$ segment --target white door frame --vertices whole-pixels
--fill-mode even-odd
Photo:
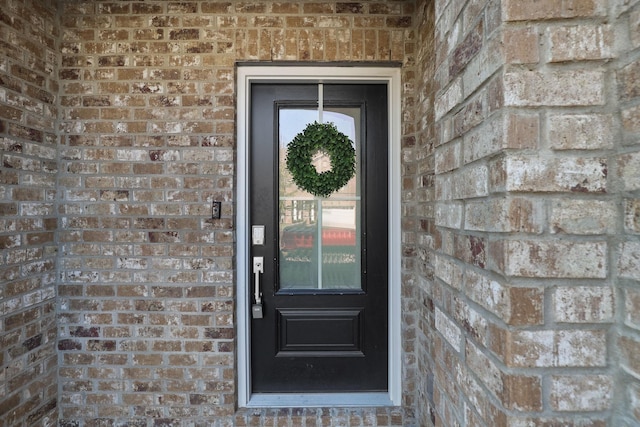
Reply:
[[[323,66],[316,64],[305,66],[251,64],[237,66],[237,164],[236,221],[236,279],[238,401],[239,407],[382,406],[401,406],[401,367],[402,346],[401,337],[401,147],[401,82],[400,69],[396,67]],[[389,146],[389,199],[388,204],[389,222],[388,226],[389,242],[388,254],[389,270],[388,342],[389,346],[388,378],[389,390],[384,393],[270,394],[252,394],[250,384],[250,308],[248,304],[251,280],[249,276],[249,211],[249,169],[248,165],[249,133],[250,85],[258,82],[334,83],[338,82],[361,83],[387,83],[389,104],[388,108],[389,126],[388,142]]]

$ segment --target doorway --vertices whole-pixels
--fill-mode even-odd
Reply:
[[[394,143],[399,123],[393,120],[393,77],[398,69],[382,68],[385,77],[349,77],[342,67],[320,68],[295,67],[299,74],[287,66],[286,78],[278,67],[239,67],[238,198],[238,279],[239,394],[240,406],[270,406],[381,405],[399,404],[399,229],[399,164],[399,150]],[[333,123],[338,132],[347,137],[355,152],[355,172],[346,184],[326,196],[316,196],[294,183],[286,162],[289,143],[309,125],[316,123]],[[331,163],[331,159],[320,149],[313,160],[319,169]],[[327,78],[333,72],[341,76]]]

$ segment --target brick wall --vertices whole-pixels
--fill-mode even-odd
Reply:
[[[634,192],[638,187],[637,136],[638,2],[594,1],[569,2],[524,0],[458,2],[436,1],[435,144],[435,245],[433,254],[434,282],[424,273],[429,318],[423,334],[432,341],[433,386],[426,380],[426,406],[433,405],[435,425],[537,426],[555,422],[565,425],[633,425],[638,422],[638,351],[638,326],[631,313],[637,309],[638,249]]]
[[[518,195],[526,205],[509,219],[529,228],[516,239],[504,236],[491,243],[497,256],[492,259],[492,269],[507,279],[502,284],[511,292],[527,292],[531,295],[529,305],[518,309],[532,314],[524,318],[521,314],[505,328],[494,327],[497,339],[493,351],[505,368],[512,368],[518,377],[503,400],[504,407],[524,413],[507,417],[508,421],[542,423],[552,417],[568,423],[605,424],[609,419],[614,395],[613,385],[611,333],[614,329],[614,293],[609,255],[611,248],[608,236],[614,233],[616,196],[608,175],[609,151],[616,141],[613,112],[615,96],[606,89],[614,76],[607,63],[616,57],[616,39],[614,29],[607,24],[608,8],[601,2],[585,2],[561,6],[554,2],[510,2],[502,3],[505,20],[504,37],[521,39],[526,46],[539,46],[519,51],[537,52],[524,57],[513,50],[505,51],[507,66],[503,72],[504,106],[520,119],[519,131],[530,123],[528,134],[507,136],[509,143],[517,146],[496,161],[497,176],[491,185],[499,191]],[[524,380],[535,397],[519,403]],[[524,19],[535,19],[537,33],[522,28]]]
[[[398,61],[408,63],[413,52],[413,2],[403,1],[385,3],[301,2],[122,1],[114,2],[64,1],[61,11],[62,65],[60,69],[61,103],[60,193],[61,201],[59,316],[60,407],[62,426],[127,424],[132,425],[229,425],[236,410],[234,270],[235,74],[235,61]],[[292,423],[290,413],[238,414],[236,423]],[[372,413],[348,415],[355,426],[373,414],[378,425],[400,425],[403,417]],[[222,220],[210,220],[210,202],[222,199]],[[305,413],[304,418],[343,420],[344,414]],[[412,78],[407,67],[404,78],[410,91]]]
[[[616,338],[617,351],[614,360],[619,361],[620,366],[615,380],[616,390],[615,406],[616,412],[615,425],[626,427],[640,424],[640,331],[640,151],[639,147],[640,139],[640,2],[625,2],[619,1],[614,3],[612,15],[619,24],[616,28],[620,39],[621,53],[614,66],[616,74],[612,91],[617,94],[619,102],[617,113],[621,124],[612,159],[614,171],[614,185],[620,196],[616,202],[616,214],[619,221],[616,225],[621,227],[621,238],[613,240],[612,248],[614,264],[611,269],[616,273],[614,283],[618,297],[616,301],[620,324]]]
[[[406,316],[414,316],[412,323],[415,328],[415,347],[416,417],[421,427],[435,424],[435,413],[433,403],[435,363],[433,358],[435,341],[433,332],[435,325],[434,305],[432,296],[434,236],[435,228],[434,206],[435,184],[434,156],[435,112],[435,96],[440,87],[435,80],[436,60],[435,1],[420,1],[417,5],[416,37],[419,48],[416,54],[415,121],[416,125],[415,134],[409,134],[403,144],[403,170],[404,176],[403,211],[404,216],[403,227],[404,261],[406,269],[411,272],[405,280],[411,287],[411,305],[405,308]]]
[[[56,245],[53,237],[57,226],[54,204],[56,198],[57,146],[56,124],[57,114],[57,77],[54,72],[58,62],[56,1],[4,0],[0,2],[0,297],[0,426],[28,426],[55,425],[57,415],[55,288]]]
[[[1,163],[0,298],[0,424],[10,426],[53,425],[60,411],[60,426],[390,425],[515,427],[552,425],[630,427],[640,423],[640,307],[639,90],[640,1],[634,0],[435,0],[376,2],[102,1],[0,0],[0,121]],[[403,307],[403,409],[236,410],[234,281],[235,61],[397,61],[403,63],[402,183]],[[223,199],[222,220],[209,220],[210,202]]]

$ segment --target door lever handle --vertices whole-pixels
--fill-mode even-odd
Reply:
[[[264,272],[264,257],[260,256],[254,256],[253,259],[254,286],[254,298],[256,304],[261,304],[261,297],[262,295],[260,287],[260,274]]]

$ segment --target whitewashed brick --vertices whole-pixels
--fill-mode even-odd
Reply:
[[[575,149],[579,150],[608,149],[613,147],[614,137],[614,124],[612,115],[590,114],[573,114],[569,115],[559,114],[551,114],[548,119],[549,135],[549,142],[552,148],[560,150],[566,150]]]
[[[624,220],[624,227],[626,232],[632,234],[640,234],[640,199],[625,199]]]
[[[633,328],[640,330],[640,289],[626,289],[623,291],[625,308],[624,311],[624,320],[627,325]]]
[[[640,132],[640,106],[630,106],[622,109],[621,118],[622,116],[622,123],[623,129],[627,132],[632,133],[636,133]]]
[[[585,200],[556,200],[552,202],[551,207],[550,225],[552,233],[586,235],[614,233],[616,225],[616,218],[618,207],[609,201]]]
[[[455,371],[455,382],[462,387],[472,406],[479,414],[482,417],[487,417],[489,410],[489,406],[484,398],[487,394],[486,391],[469,370],[465,369],[460,369]],[[474,425],[469,419],[473,413],[469,406],[465,405],[465,422],[469,425]]]
[[[453,142],[437,148],[435,155],[435,171],[437,174],[453,170],[459,167],[461,162],[461,144]]]
[[[452,83],[442,95],[436,100],[435,111],[436,117],[435,115],[436,120],[441,119],[447,112],[451,111],[454,107],[462,102],[462,91],[461,80],[458,79]]]
[[[576,61],[585,60],[610,59],[615,57],[614,47],[615,41],[614,32],[611,26],[607,25],[575,25],[567,27],[552,27],[547,30],[550,46],[550,62]]]
[[[495,314],[506,321],[510,315],[510,301],[508,288],[500,283],[485,276],[469,270],[464,276],[465,292],[472,300]]]
[[[489,192],[489,169],[487,165],[481,164],[476,165],[474,164],[460,170],[453,175],[453,193],[452,195],[454,199],[461,199],[488,196]]]
[[[610,408],[613,396],[613,381],[611,377],[606,375],[584,375],[566,376],[554,375],[551,379],[551,393],[550,400],[553,409],[559,411],[602,411]]]
[[[632,191],[640,189],[640,152],[636,152],[619,156],[617,161],[618,171],[624,190],[628,191]]]
[[[435,190],[436,200],[453,200],[453,182],[454,178],[453,174],[446,174],[444,175],[437,175],[435,178]]]
[[[436,218],[436,225],[439,226],[456,229],[460,229],[462,225],[463,204],[460,202],[450,202],[444,203],[440,202],[436,204],[435,220]]]
[[[618,247],[618,255],[619,257],[617,266],[620,277],[628,278],[638,280],[640,280],[640,242],[623,242]]]
[[[531,157],[519,157],[513,156],[505,159],[506,179],[505,186],[508,191],[564,192],[584,193],[589,192],[605,192],[607,187],[607,163],[605,158],[553,158]]]
[[[640,47],[640,10],[635,10],[630,13],[629,31],[631,38],[632,45],[636,48]]]
[[[481,313],[459,298],[455,298],[455,308],[454,317],[456,322],[461,325],[468,335],[477,343],[485,347],[487,346],[488,330],[488,321],[485,314]]]
[[[463,273],[461,267],[449,258],[440,255],[436,255],[435,260],[435,271],[436,277],[451,286],[457,289],[461,289],[463,282]]]
[[[505,73],[504,86],[505,105],[510,106],[582,106],[601,105],[605,104],[604,83],[604,73],[600,71],[591,71],[577,70],[575,71],[538,72],[532,71],[513,71]]]
[[[466,361],[469,369],[475,373],[482,382],[494,396],[500,396],[503,389],[503,384],[501,372],[492,360],[481,351],[479,347],[474,344],[470,340],[466,340]]]
[[[629,404],[636,422],[640,420],[640,386],[636,383],[628,387],[627,393]],[[629,427],[631,427],[634,421],[629,421]]]
[[[445,314],[438,308],[436,306],[435,313],[435,324],[436,330],[438,330],[449,344],[458,352],[462,351],[461,350],[461,346],[462,334],[460,328]]]
[[[493,155],[506,148],[534,148],[538,146],[538,116],[535,114],[497,114],[490,117],[481,124],[473,129],[464,136],[463,153],[463,160],[465,164]]]
[[[554,331],[548,330],[546,331],[520,331],[516,332],[510,336],[511,344],[513,351],[510,360],[506,360],[508,365],[523,367],[545,367],[554,366],[554,346],[555,335]]]
[[[608,287],[593,287],[580,286],[576,287],[563,287],[557,288],[553,294],[553,302],[554,318],[556,322],[563,323],[586,323],[609,322],[613,321],[614,317],[614,296],[612,288]]]
[[[464,162],[465,164],[495,153],[503,149],[505,140],[505,116],[501,115],[494,115],[464,136]]]
[[[472,93],[476,91],[478,87],[486,82],[503,64],[503,48],[500,37],[496,36],[486,41],[486,46],[467,64],[462,77],[465,98],[469,97]]]
[[[504,241],[504,260],[503,271],[507,276],[530,277],[585,278],[605,278],[607,274],[607,242],[582,242],[548,241],[537,240],[539,241]]]
[[[149,151],[141,149],[120,149],[116,151],[116,159],[120,161],[150,161],[149,155]]]
[[[604,331],[592,330],[562,330],[558,331],[547,330],[543,331],[517,331],[512,333],[509,338],[509,348],[507,364],[516,367],[602,367],[607,365],[607,350],[606,335]]]
[[[541,233],[544,220],[543,205],[537,201],[520,198],[509,198],[480,199],[476,201],[472,200],[465,203],[464,228],[467,230],[473,230],[491,232],[518,232]]]

